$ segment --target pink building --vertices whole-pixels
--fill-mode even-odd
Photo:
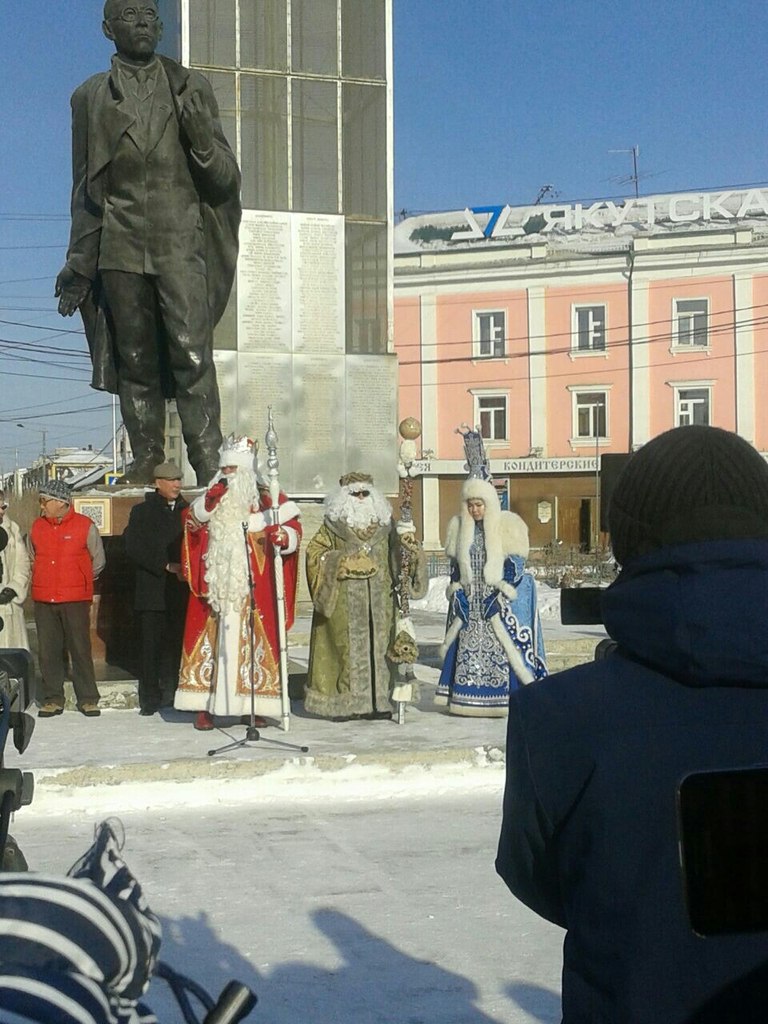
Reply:
[[[559,540],[588,550],[599,543],[600,455],[628,453],[671,426],[702,422],[735,430],[763,452],[768,451],[768,418],[759,398],[768,384],[768,190],[656,196],[583,206],[494,207],[408,218],[395,227],[395,346],[399,361],[400,414],[419,417],[423,425],[419,512],[427,548],[439,548],[464,475],[460,424],[478,425],[483,433],[495,480],[510,506],[527,520],[535,547]]]

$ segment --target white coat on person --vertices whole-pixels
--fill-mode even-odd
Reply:
[[[0,582],[0,594],[7,589],[14,591],[16,595],[7,603],[0,603],[0,618],[3,622],[3,628],[0,632],[0,648],[23,648],[29,650],[29,643],[24,613],[23,604],[28,594],[31,572],[30,559],[18,525],[9,518],[5,510],[0,509],[0,527],[8,534],[8,540],[4,549],[0,554],[0,567],[3,573]],[[0,505],[4,502],[0,496]]]

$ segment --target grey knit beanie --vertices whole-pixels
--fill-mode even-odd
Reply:
[[[38,489],[40,496],[54,499],[71,504],[72,496],[71,488],[63,480],[57,479],[49,481]]]
[[[647,443],[631,457],[619,477],[610,502],[608,517],[613,553],[622,566],[648,552],[667,545],[719,539],[768,537],[768,464],[750,444],[734,433],[713,427],[685,426],[665,432]]]

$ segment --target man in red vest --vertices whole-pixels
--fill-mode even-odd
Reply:
[[[91,519],[74,511],[71,506],[71,490],[62,480],[52,480],[39,490],[41,514],[33,523],[28,540],[30,555],[33,560],[31,589],[38,635],[38,651],[42,680],[42,700],[38,712],[39,719],[53,717],[63,712],[65,700],[63,687],[66,669],[65,650],[69,652],[78,711],[88,717],[101,715],[90,642],[90,607],[93,595],[93,581],[104,569],[105,559],[103,545],[96,526]]]

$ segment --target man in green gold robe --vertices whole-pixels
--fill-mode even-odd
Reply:
[[[336,720],[356,718],[391,718],[393,706],[391,696],[397,677],[397,666],[386,655],[395,639],[397,591],[403,552],[407,550],[412,597],[422,597],[428,587],[425,560],[411,523],[394,523],[390,504],[373,485],[373,478],[363,473],[350,473],[340,479],[340,488],[326,498],[324,522],[308,545],[306,560],[307,581],[314,606],[305,708],[311,713]]]

